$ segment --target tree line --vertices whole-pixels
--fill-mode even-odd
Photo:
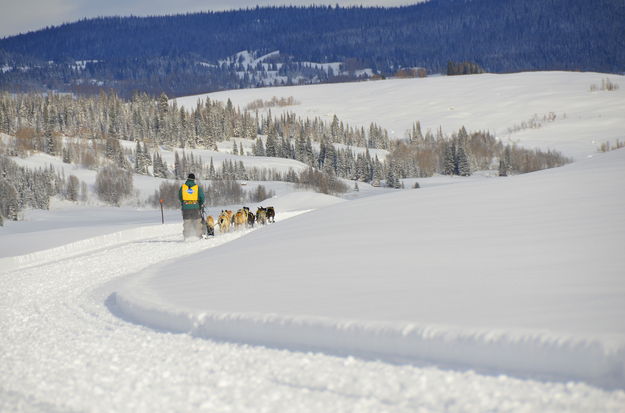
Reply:
[[[205,206],[221,206],[246,203],[258,203],[274,196],[275,192],[267,189],[264,185],[259,184],[252,190],[247,190],[242,187],[239,180],[232,176],[224,175],[216,175],[202,185],[205,195]],[[347,191],[348,187],[343,181],[313,168],[307,168],[298,173],[291,169],[285,173],[274,170],[255,170],[251,172],[254,177],[253,181],[283,181],[292,183],[301,188],[327,194],[338,195]],[[147,203],[155,207],[162,203],[165,208],[180,208],[180,202],[178,196],[181,180],[179,181],[163,181],[153,195],[148,198]]]
[[[226,104],[210,100],[200,101],[191,111],[179,106],[164,95],[154,99],[145,94],[138,94],[130,100],[125,100],[112,93],[89,97],[49,94],[4,94],[0,96],[0,131],[9,135],[8,142],[0,145],[0,153],[10,156],[26,156],[37,151],[61,158],[63,162],[98,171],[95,190],[100,200],[117,205],[126,197],[132,195],[132,173],[170,179],[184,179],[191,171],[201,179],[212,181],[282,181],[311,186],[322,192],[339,193],[347,189],[341,179],[399,188],[403,178],[430,176],[434,174],[469,175],[475,171],[498,168],[500,175],[529,172],[561,165],[571,161],[555,151],[530,150],[503,143],[487,132],[468,132],[464,127],[448,137],[440,130],[423,132],[419,122],[415,122],[406,139],[391,140],[386,130],[372,122],[368,129],[349,126],[334,116],[330,123],[317,118],[304,120],[289,112],[273,117],[270,110],[266,115],[239,110],[229,100]],[[281,172],[265,168],[246,167],[246,156],[278,157],[296,160],[308,166],[305,172]],[[193,153],[194,148],[217,150],[217,142],[232,141],[232,153],[239,157],[224,160],[220,165],[215,165],[211,157],[208,163]],[[175,151],[173,164],[168,165],[161,155],[164,149]],[[36,189],[43,194],[59,194],[61,190],[52,191]],[[5,216],[16,216],[5,207]],[[5,185],[4,194],[14,192]],[[45,204],[37,203],[37,208],[46,208]],[[126,143],[134,142],[134,149]],[[69,177],[75,187],[75,178]]]
[[[153,146],[160,146],[216,149],[217,143],[235,138],[256,139],[258,135],[269,135],[275,142],[269,149],[271,157],[279,136],[291,139],[299,138],[316,142],[324,141],[352,146],[387,149],[390,145],[387,131],[372,123],[367,131],[363,128],[355,128],[343,123],[335,116],[330,125],[319,118],[302,120],[293,114],[285,114],[274,118],[269,110],[268,116],[235,108],[229,100],[226,104],[208,99],[198,101],[195,107],[189,110],[179,106],[163,93],[156,99],[140,92],[127,101],[114,93],[102,93],[93,97],[79,97],[57,94],[18,94],[0,93],[0,131],[14,136],[23,135],[25,144],[30,139],[33,149],[52,154],[58,154],[62,150],[59,140],[60,136],[80,136],[84,138],[101,140],[118,139],[144,142]]]
[[[195,108],[187,110],[163,94],[157,99],[138,93],[132,100],[125,100],[114,94],[102,93],[95,97],[75,97],[66,95],[12,94],[2,93],[0,97],[0,131],[15,137],[9,154],[17,155],[35,150],[61,157],[67,163],[78,163],[93,170],[104,160],[140,174],[150,174],[157,177],[182,179],[190,171],[196,171],[209,180],[215,175],[215,165],[206,165],[189,155],[176,151],[174,165],[169,166],[162,158],[158,148],[199,148],[216,150],[218,141],[233,141],[232,154],[276,157],[293,159],[339,177],[366,182],[385,179],[430,176],[434,173],[468,175],[473,171],[491,168],[494,160],[502,158],[506,146],[487,132],[467,132],[464,127],[450,137],[439,131],[422,131],[419,121],[415,123],[404,140],[391,140],[387,131],[372,122],[367,130],[345,124],[335,115],[330,123],[317,118],[304,120],[288,112],[274,118],[269,110],[267,115],[252,114],[234,107],[229,100],[226,104],[208,99],[198,102]],[[518,156],[511,156],[507,169],[514,173],[521,173],[561,164],[568,161],[556,152],[531,151],[531,155],[521,148],[511,146],[510,154],[524,153]],[[232,138],[251,140],[255,142],[251,151],[247,151]],[[370,154],[370,149],[383,149],[389,154],[382,159]],[[135,151],[122,148],[120,140],[135,142]],[[229,165],[221,165],[223,172]]]

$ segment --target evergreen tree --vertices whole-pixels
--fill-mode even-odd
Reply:
[[[257,137],[253,152],[254,156],[265,156],[265,148],[261,138],[259,137]]]
[[[179,179],[177,180],[183,179],[184,171],[184,167],[180,158],[177,151],[175,151],[174,169],[174,173],[175,179]]]
[[[330,138],[332,143],[344,143],[344,140],[342,139],[341,132],[340,130],[338,117],[335,114],[331,123],[330,128]]]
[[[66,191],[66,198],[71,201],[78,201],[80,188],[80,184],[79,180],[76,176],[72,175],[70,175],[67,182]]]
[[[155,152],[153,156],[152,162],[153,168],[153,176],[156,177],[163,177],[161,173],[162,169],[162,160],[161,160],[159,152]]]
[[[216,172],[214,167],[213,158],[212,156],[210,159],[210,162],[208,176],[211,180],[216,178]]]
[[[333,144],[326,144],[325,147],[325,158],[323,162],[323,168],[324,172],[328,173],[332,173],[340,176],[337,169],[337,152]]]
[[[145,157],[144,157],[142,148],[139,141],[137,141],[136,145],[135,154],[135,158],[134,171],[139,174],[147,174],[147,166],[145,163]]]
[[[455,144],[452,140],[452,142],[448,142],[445,146],[443,162],[443,173],[446,175],[453,175],[457,174],[456,163],[456,155]]]
[[[401,187],[401,183],[397,174],[397,169],[396,165],[394,161],[391,161],[387,169],[386,180],[386,186],[389,187],[393,188],[398,189]]]
[[[18,221],[19,204],[18,197],[18,193],[16,189],[13,184],[4,178],[0,178],[0,216],[4,216],[9,219],[14,221]]]
[[[465,149],[464,141],[460,140],[459,144],[457,146],[456,157],[455,161],[456,165],[456,171],[458,175],[463,176],[467,176],[471,175],[470,165],[469,161],[468,156]]]
[[[314,150],[313,152],[312,142],[310,137],[309,136],[306,140],[305,151],[305,162],[309,165],[314,165],[315,157]]]
[[[421,130],[421,126],[419,121],[418,121],[413,125],[412,130],[410,136],[410,141],[413,143],[421,142],[424,138]]]
[[[248,180],[249,178],[247,175],[245,167],[242,160],[238,162],[237,173],[237,179],[239,179]]]
[[[62,159],[63,163],[70,164],[71,164],[70,148],[63,148],[62,151]]]
[[[119,144],[119,140],[112,138],[107,138],[105,142],[105,156],[109,159],[115,159],[118,157],[118,153],[122,150]]]
[[[48,104],[44,109],[44,126],[43,149],[45,153],[52,155],[57,155],[57,142],[56,138],[54,134],[54,121],[53,116],[50,112]]]
[[[168,118],[169,106],[168,97],[165,93],[161,93],[158,99],[158,109],[156,119],[156,123],[157,133],[161,136],[167,136],[167,127],[166,123]]]
[[[508,176],[509,172],[510,172],[511,158],[511,154],[510,147],[506,146],[504,151],[503,156],[500,156],[499,167],[499,176]]]
[[[166,162],[162,158],[159,152],[155,152],[153,156],[153,173],[155,177],[166,178],[169,176],[168,168]]]
[[[152,162],[150,153],[148,148],[146,142],[143,142],[142,155],[144,164],[147,166],[152,166]]]
[[[271,157],[277,157],[277,148],[276,150],[278,136],[277,131],[275,125],[271,125],[267,138],[265,148],[265,152],[266,156]]]
[[[131,168],[130,164],[123,152],[124,151],[120,150],[117,155],[116,161],[115,163],[118,167],[122,169],[127,170]]]
[[[503,159],[500,159],[499,164],[498,171],[498,175],[503,177],[508,176],[508,172],[507,167]]]
[[[379,183],[383,178],[383,170],[382,163],[381,163],[376,154],[375,159],[373,165],[373,181],[375,181]]]

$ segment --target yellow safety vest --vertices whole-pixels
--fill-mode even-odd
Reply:
[[[182,197],[183,201],[188,202],[193,202],[197,203],[199,199],[199,195],[198,186],[197,184],[190,187],[183,183],[182,188]]]

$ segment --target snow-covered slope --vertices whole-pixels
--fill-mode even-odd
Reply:
[[[331,352],[376,354],[387,359],[405,358],[508,372],[588,381],[595,384],[625,388],[625,263],[618,258],[625,233],[625,194],[622,190],[622,178],[625,174],[625,150],[620,150],[564,167],[517,177],[399,192],[330,206],[257,231],[238,241],[185,259],[182,273],[178,260],[148,269],[117,290],[118,307],[130,318],[163,329],[202,336],[304,349],[321,348]]]
[[[517,142],[523,146],[558,150],[568,156],[580,159],[596,152],[600,143],[625,139],[625,77],[598,73],[560,72],[530,72],[510,74],[489,74],[465,76],[435,76],[422,79],[400,79],[351,83],[235,90],[177,99],[178,104],[190,108],[195,107],[197,99],[207,97],[224,102],[228,99],[242,108],[250,102],[260,99],[267,101],[274,97],[293,97],[301,104],[282,108],[274,107],[270,109],[275,116],[285,111],[293,112],[304,118],[319,117],[329,122],[335,114],[350,125],[368,127],[372,121],[388,129],[392,136],[403,138],[414,122],[420,121],[424,132],[429,129],[435,133],[440,126],[445,133],[453,133],[463,126],[470,130],[488,130],[504,141]],[[591,85],[599,86],[607,77],[621,88],[614,91],[591,91]]]

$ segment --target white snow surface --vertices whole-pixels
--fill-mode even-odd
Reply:
[[[433,78],[292,88],[297,94],[273,88],[223,93],[223,97],[241,96],[248,100],[294,95],[305,117],[337,115],[351,123],[374,121],[400,134],[419,118],[425,128],[487,128],[501,133],[537,115],[539,127],[512,132],[510,138],[530,147],[535,144],[563,151],[579,161],[561,168],[502,179],[487,172],[467,177],[435,177],[417,180],[422,189],[397,191],[360,184],[360,189],[341,198],[296,191],[292,184],[258,183],[276,191],[276,197],[251,206],[275,206],[277,223],[194,242],[182,241],[180,211],[166,211],[164,226],[160,224],[160,210],[80,206],[54,202],[50,211],[25,211],[24,222],[6,222],[0,231],[0,409],[5,412],[197,412],[342,412],[625,411],[625,261],[621,258],[625,229],[625,149],[596,155],[597,144],[623,137],[623,77],[601,74],[556,72]],[[158,187],[160,179],[134,176],[142,200]],[[32,168],[61,162],[41,154],[15,161]],[[92,186],[96,173],[67,165],[62,168]],[[589,91],[607,77],[622,85],[617,92]],[[193,156],[240,159],[229,153],[231,143],[218,152],[196,151]],[[557,112],[556,121],[541,121],[543,113]],[[283,163],[274,166],[286,169],[300,165]],[[468,118],[457,118],[459,107]]]
[[[229,99],[241,108],[258,99],[269,100],[273,97],[293,97],[300,103],[295,106],[271,108],[272,114],[277,116],[284,112],[292,112],[304,118],[320,117],[330,123],[335,114],[343,121],[353,126],[362,126],[367,128],[372,121],[386,128],[392,137],[402,138],[416,121],[420,121],[424,134],[428,129],[435,133],[440,127],[447,135],[456,132],[464,125],[469,131],[488,130],[504,142],[513,142],[529,148],[555,149],[574,159],[582,159],[596,152],[602,142],[625,139],[625,76],[585,72],[555,72],[529,72],[509,74],[488,74],[464,76],[435,76],[419,79],[400,79],[347,83],[234,90],[186,97],[176,99],[179,105],[193,109],[198,99],[208,98],[225,102]],[[590,91],[591,85],[600,86],[603,79],[609,79],[621,87],[615,91]],[[555,114],[555,121],[543,121],[551,114]]]
[[[118,234],[127,237],[130,232],[148,232],[151,225],[160,225],[162,220],[160,211],[154,210],[123,209],[111,207],[94,207],[74,206],[68,207],[67,203],[62,207],[55,209],[53,213],[41,210],[28,210],[23,222],[5,221],[5,227],[0,227],[0,265],[4,264],[9,265],[10,261],[27,260],[27,256],[32,258],[34,254],[54,255],[54,251],[59,248],[70,250],[75,247],[74,243],[83,241],[90,243],[96,248],[101,247],[104,239],[112,234]],[[172,220],[180,220],[178,211],[163,211],[168,222]],[[76,249],[77,253],[84,253],[85,246]]]
[[[625,388],[625,261],[617,259],[625,233],[625,192],[621,189],[625,172],[625,150],[621,150],[557,169],[522,176],[410,191],[340,203],[260,230],[238,241],[185,259],[148,268],[116,291],[115,300],[121,311],[134,320],[165,330],[215,338],[304,350],[314,348],[336,354],[374,354],[382,359],[426,360],[451,365],[568,380],[583,380],[598,385]]]
[[[516,178],[456,180],[408,191],[345,202],[326,196],[302,193],[271,199],[278,211],[278,222],[266,227],[227,234],[199,242],[182,242],[180,222],[148,227],[141,236],[134,227],[119,232],[117,242],[74,242],[71,248],[42,251],[10,268],[0,261],[0,411],[22,412],[55,411],[185,412],[328,411],[397,412],[420,411],[622,411],[625,395],[619,384],[623,329],[613,325],[622,297],[622,283],[610,278],[622,266],[611,253],[623,231],[622,217],[611,213],[623,199],[617,190],[605,195],[622,174],[622,151],[599,156],[578,165]],[[465,266],[439,252],[437,280],[419,276],[435,244],[450,242],[445,249],[462,258],[445,222],[435,210],[450,208],[449,200],[459,198],[469,205],[485,195],[487,185],[497,190],[481,201],[485,206],[514,192],[528,200],[499,214],[497,221],[520,220],[511,229],[522,232],[522,226],[548,212],[548,200],[528,210],[522,207],[532,203],[532,185],[542,192],[549,187],[543,180],[560,185],[561,197],[585,198],[579,187],[586,188],[586,203],[601,195],[598,205],[572,234],[566,225],[548,229],[547,240],[566,236],[568,245],[578,242],[574,233],[584,231],[598,243],[593,247],[581,242],[596,280],[591,286],[584,272],[573,269],[566,280],[544,253],[539,259],[548,268],[542,279],[537,276],[510,281],[522,294],[517,298],[501,283],[473,286],[448,270]],[[468,320],[466,307],[457,312],[443,304],[453,299],[469,302],[470,293],[483,310],[492,304],[505,313]],[[415,226],[398,214],[414,196],[421,198],[413,207],[436,205],[431,217],[418,219],[420,230],[405,236]],[[524,294],[534,294],[539,309],[563,307],[536,329],[544,314],[518,314],[514,321],[515,307],[524,303]],[[491,247],[477,226],[466,223],[453,237],[470,238],[472,251]],[[407,260],[424,291],[412,291],[415,301],[399,315],[401,289],[415,284],[407,278]],[[498,245],[487,259],[505,275],[507,259],[518,260],[521,253]],[[573,318],[583,315],[606,321],[595,329],[582,319],[579,329],[565,321],[565,309]],[[556,370],[535,369],[537,357],[557,357]],[[376,217],[369,230],[356,224],[368,211]],[[408,315],[432,302],[417,324]],[[566,291],[580,298],[581,308],[571,309]],[[346,235],[357,245],[343,246],[327,255]],[[1,249],[13,242],[12,234],[0,233]],[[120,219],[134,225],[133,213],[120,209]],[[318,210],[288,220],[297,208]],[[282,276],[280,289],[293,297],[268,290]],[[490,291],[506,293],[507,302],[498,302]],[[238,297],[231,288],[247,280]],[[346,231],[354,228],[360,239],[354,240]],[[67,224],[82,227],[87,218]],[[425,293],[440,294],[441,304]],[[311,256],[295,251],[309,249],[314,244]],[[391,281],[405,281],[393,291]],[[186,295],[190,301],[181,304],[174,302]],[[398,234],[389,237],[393,221]],[[364,313],[349,314],[352,305]],[[526,266],[528,275],[539,264]],[[241,272],[255,263],[252,273]],[[558,282],[565,291],[557,295]],[[89,214],[76,208],[75,215]],[[587,364],[594,353],[596,363]],[[478,281],[469,269],[466,275]],[[175,290],[165,291],[168,282]],[[460,285],[445,284],[452,279]]]
[[[246,313],[242,307],[221,312],[198,310],[204,306],[215,309],[220,297],[208,290],[210,302],[189,301],[197,310],[171,302],[185,294],[192,299],[194,287],[206,294],[207,278],[223,293],[246,277],[250,281],[241,292],[248,300],[234,299],[237,306],[243,301],[265,307],[271,305],[262,294],[269,290],[261,281],[262,276],[272,285],[285,267],[279,264],[275,271],[266,263],[284,257],[286,265],[298,265],[293,280],[283,286],[292,290],[297,278],[301,283],[301,298],[309,288],[313,298],[324,281],[333,284],[316,305],[306,297],[300,307],[317,308],[319,312],[346,310],[335,306],[346,274],[334,271],[337,281],[321,274],[318,282],[303,277],[325,260],[346,267],[346,261],[317,254],[298,264],[275,248],[267,258],[251,253],[250,242],[263,249],[262,240],[291,252],[330,235],[340,238],[352,219],[336,224],[350,204],[359,217],[358,201],[341,202],[328,196],[300,193],[274,199],[279,221],[268,227],[225,234],[204,241],[182,242],[180,222],[153,227],[156,231],[133,237],[134,229],[125,230],[117,243],[106,243],[99,248],[76,242],[72,251],[59,249],[53,254],[40,254],[37,262],[27,261],[14,268],[0,265],[0,411],[23,412],[115,411],[120,412],[260,412],[317,412],[321,411],[352,412],[612,411],[619,412],[625,404],[625,392],[607,385],[604,389],[580,381],[546,380],[538,373],[508,376],[505,368],[479,369],[479,373],[461,362],[449,364],[428,358],[428,348],[446,353],[450,345],[462,350],[450,332],[434,325],[427,327],[432,339],[419,360],[403,352],[407,346],[397,346],[395,356],[370,352],[366,343],[373,339],[381,350],[418,336],[421,327],[406,328],[398,334],[399,323],[386,323],[353,316],[347,321],[293,311],[280,314]],[[387,284],[364,277],[361,284],[357,272],[351,270],[354,293],[345,299],[356,306],[359,298],[377,305],[386,300],[393,307]],[[361,270],[364,257],[391,253],[398,243],[392,243],[373,253],[367,246],[349,269]],[[491,335],[494,346],[504,345],[496,329],[472,342],[478,350]],[[568,341],[560,332],[552,342],[569,362]],[[477,180],[431,187],[430,191],[460,189],[466,185],[479,186]],[[401,273],[403,265],[389,263],[380,275],[396,279],[394,271]],[[364,199],[372,205],[403,196],[398,193]],[[181,284],[172,293],[162,290],[168,278],[179,277]],[[255,261],[254,278],[237,272]],[[204,264],[195,276],[185,276],[187,260],[191,268]],[[307,350],[292,335],[299,330],[311,348]],[[360,334],[363,346],[349,351],[354,335]],[[337,252],[352,260],[356,245]],[[283,298],[276,305],[296,309],[297,304]],[[606,361],[602,341],[597,351],[598,361]],[[288,210],[319,208],[302,216]],[[381,290],[362,295],[366,283]],[[448,286],[441,299],[454,295],[455,286]],[[389,317],[389,309],[380,308],[378,320]],[[13,238],[2,236],[0,240],[5,247]],[[234,249],[242,253],[228,264]],[[519,357],[512,343],[508,343],[508,351]],[[373,237],[367,236],[358,241],[365,246]],[[613,169],[623,155],[608,162]],[[471,341],[466,341],[462,349],[471,352]],[[143,328],[137,321],[161,328]],[[171,334],[165,330],[187,332],[192,334]],[[166,269],[179,264],[173,275]],[[250,345],[266,339],[265,346]],[[425,194],[425,189],[404,195]],[[298,231],[304,227],[312,239]],[[315,348],[329,338],[328,346]],[[121,210],[120,217],[134,215]],[[614,221],[617,233],[623,225]],[[373,232],[384,228],[376,223]],[[431,281],[423,286],[431,290]]]

